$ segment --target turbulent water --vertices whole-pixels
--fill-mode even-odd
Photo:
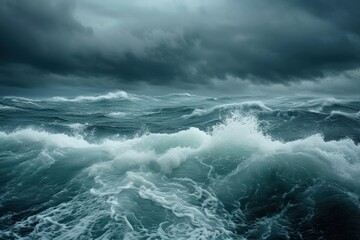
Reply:
[[[120,91],[96,96],[82,96],[71,98],[58,97],[39,99],[12,97],[0,97],[0,239],[360,239],[360,100],[341,98],[287,97],[278,98],[244,97],[211,98],[186,94],[175,94],[151,97],[131,94]]]

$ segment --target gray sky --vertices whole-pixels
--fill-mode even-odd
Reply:
[[[268,91],[281,94],[291,90],[297,92],[305,91],[346,94],[355,94],[360,92],[360,20],[358,12],[360,8],[360,1],[356,0],[210,0],[72,0],[1,0],[0,7],[0,85],[3,89],[45,89],[60,88],[143,89],[149,87],[219,91],[228,92]]]

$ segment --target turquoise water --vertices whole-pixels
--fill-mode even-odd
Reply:
[[[360,114],[360,100],[341,98],[289,97],[276,98],[256,97],[204,97],[185,93],[160,96],[142,96],[119,91],[101,95],[69,98],[59,97],[36,99],[13,97],[0,97],[0,239],[345,239],[360,239],[360,234]]]

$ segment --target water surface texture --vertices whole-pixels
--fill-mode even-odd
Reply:
[[[102,95],[38,99],[0,97],[0,239],[345,239],[360,239],[360,100],[341,98],[291,97],[272,98],[250,97],[220,97],[216,98],[197,96],[186,93],[157,96],[144,96],[119,91]]]

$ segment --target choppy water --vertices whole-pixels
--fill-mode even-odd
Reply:
[[[154,97],[135,95],[120,91],[104,95],[69,98],[32,99],[15,97],[0,97],[0,239],[287,239],[360,239],[360,100],[304,97],[275,98],[243,97],[210,98],[185,94],[176,94]]]

